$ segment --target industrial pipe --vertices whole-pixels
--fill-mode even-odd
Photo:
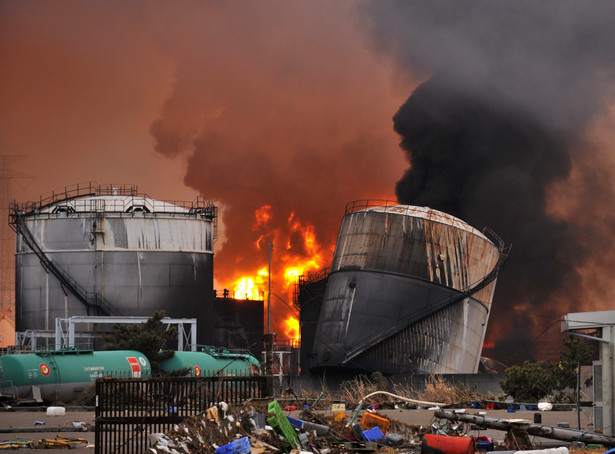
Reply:
[[[524,430],[531,435],[566,441],[580,441],[586,443],[600,444],[611,447],[615,447],[615,438],[605,435],[590,432],[586,432],[579,430],[562,428],[527,422],[511,422],[504,419],[493,418],[482,416],[458,414],[441,410],[436,410],[434,414],[436,418],[443,418],[454,421],[458,421],[470,423],[475,425],[499,430],[508,431],[512,429],[519,429]]]

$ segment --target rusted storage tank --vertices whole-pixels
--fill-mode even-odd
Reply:
[[[353,369],[391,373],[475,373],[478,367],[498,270],[505,256],[502,246],[497,246],[482,233],[456,217],[425,207],[361,201],[349,204],[342,222],[314,341],[312,371],[317,372],[323,369]]]
[[[197,318],[199,335],[207,332],[213,303],[213,254],[215,206],[198,198],[193,202],[163,202],[138,193],[135,186],[89,185],[71,187],[35,201],[11,206],[11,223],[16,232],[16,332],[55,330],[55,319],[78,315],[149,316],[155,311],[165,310],[167,316],[174,318]]]

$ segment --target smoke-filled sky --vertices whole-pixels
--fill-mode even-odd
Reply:
[[[425,205],[451,213],[478,227],[489,226],[512,247],[512,253],[498,284],[488,337],[497,342],[483,354],[520,360],[524,350],[537,357],[557,350],[558,317],[568,312],[613,308],[613,254],[609,245],[613,242],[614,160],[612,133],[615,78],[615,35],[611,32],[615,17],[615,3],[590,1],[434,1],[381,1],[364,4],[376,50],[392,56],[400,71],[426,77],[394,116],[394,125],[411,166],[396,186],[398,199],[403,203]]]
[[[32,178],[13,180],[15,199],[25,202],[64,185],[87,181],[134,184],[153,197],[168,200],[192,200],[197,194],[214,201],[220,207],[219,240],[215,246],[215,277],[219,291],[241,276],[253,276],[268,263],[268,242],[274,242],[273,263],[274,311],[281,309],[280,318],[289,314],[281,299],[292,305],[289,290],[281,285],[281,271],[298,260],[305,261],[320,252],[319,265],[328,264],[346,202],[358,199],[395,197],[394,184],[406,167],[390,117],[417,84],[394,70],[393,62],[372,52],[357,16],[354,1],[273,1],[92,2],[48,1],[0,1],[0,146],[3,154],[25,156],[12,167]]]
[[[514,248],[498,284],[487,341],[499,340],[487,353],[503,359],[518,351],[540,354],[539,346],[520,348],[522,337],[528,344],[566,312],[611,308],[614,293],[611,215],[614,169],[612,100],[615,8],[610,2],[546,1],[301,1],[147,2],[7,1],[0,1],[0,146],[3,154],[25,156],[12,167],[32,177],[13,181],[14,198],[24,202],[63,185],[86,181],[134,184],[155,198],[189,200],[200,194],[220,206],[220,239],[216,245],[215,278],[220,288],[267,265],[267,243],[274,242],[273,269],[282,270],[298,259],[320,254],[320,264],[328,264],[345,204],[356,199],[392,199],[449,211],[479,228],[490,227]],[[535,343],[560,338],[557,323]],[[273,300],[281,318],[288,313],[280,300]],[[285,299],[291,298],[277,281],[273,289]],[[517,340],[514,351],[508,350],[507,337]]]

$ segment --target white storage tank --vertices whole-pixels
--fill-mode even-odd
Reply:
[[[198,199],[192,203],[158,201],[138,192],[136,187],[88,185],[75,186],[28,203],[12,205],[10,222],[16,231],[16,331],[55,330],[55,319],[79,315],[105,315],[150,316],[154,311],[165,310],[168,318],[197,318],[199,334],[207,332],[213,301],[213,249],[216,209],[212,204]]]

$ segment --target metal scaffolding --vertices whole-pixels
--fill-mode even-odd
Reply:
[[[72,348],[76,346],[75,341],[76,337],[83,337],[89,333],[78,332],[75,325],[84,324],[138,324],[147,322],[149,317],[129,316],[114,317],[104,316],[74,316],[72,317],[55,319],[55,349]],[[196,351],[197,347],[197,318],[183,318],[179,319],[166,317],[160,321],[168,327],[171,325],[177,325],[178,331],[178,351],[188,350]],[[39,337],[49,339],[53,333],[41,331],[16,332],[16,341],[17,345],[24,346],[29,343],[32,350],[36,350]]]

